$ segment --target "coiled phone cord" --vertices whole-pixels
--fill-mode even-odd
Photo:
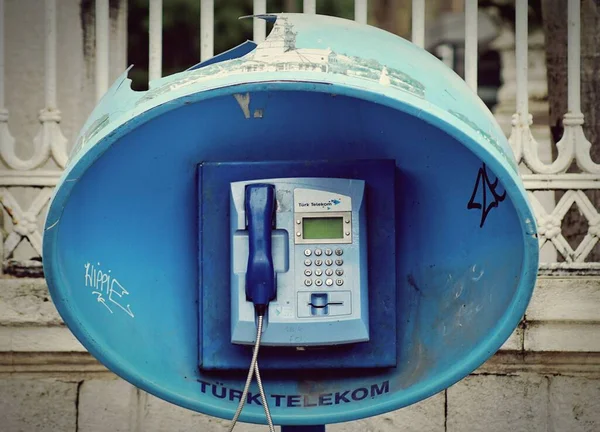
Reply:
[[[258,315],[257,334],[250,366],[244,388],[236,411],[230,425],[229,432],[232,432],[243,409],[252,379],[253,375],[256,374],[257,382],[260,394],[268,424],[270,432],[275,432],[267,400],[260,376],[257,359],[259,350],[263,324],[263,315]]]

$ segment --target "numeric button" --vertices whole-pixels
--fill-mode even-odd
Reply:
[[[327,280],[326,278],[325,284],[328,286],[332,286],[333,284],[333,280],[328,278]]]
[[[316,257],[317,256],[321,256],[322,254],[322,250],[320,249],[315,249],[314,253]]]
[[[329,268],[325,270],[325,275],[328,276],[332,276],[333,274],[333,270]]]
[[[325,263],[327,266],[331,266],[333,263],[334,262],[330,259],[327,259],[326,258]]]
[[[325,248],[325,255],[330,256],[332,255],[333,251],[331,249],[327,248],[326,250]]]
[[[323,283],[321,279],[317,279],[316,281],[315,279],[315,285],[318,286],[322,286]]]
[[[317,276],[321,276],[323,273],[324,272],[320,269],[316,269],[315,271],[315,275]]]
[[[316,266],[321,266],[323,262],[322,261],[321,259],[316,259],[314,263],[315,263]]]

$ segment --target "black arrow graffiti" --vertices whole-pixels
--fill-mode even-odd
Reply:
[[[494,182],[490,181],[485,163],[479,169],[473,192],[467,205],[467,209],[482,209],[481,213],[480,228],[482,228],[490,211],[494,208],[498,207],[499,203],[505,200],[506,196],[506,190],[500,195],[496,190],[498,186],[499,180],[496,178]],[[477,202],[475,200],[481,186],[482,190],[482,197],[481,201]],[[491,195],[488,199],[488,190]]]

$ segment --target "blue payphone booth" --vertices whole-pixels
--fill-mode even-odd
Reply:
[[[44,269],[52,297],[65,322],[90,353],[118,375],[146,391],[175,404],[221,418],[282,425],[316,425],[353,420],[398,409],[428,397],[460,380],[492,356],[517,326],[531,296],[537,272],[538,248],[535,221],[507,142],[491,113],[459,77],[422,49],[382,30],[331,17],[284,14],[263,17],[274,21],[273,31],[262,44],[248,43],[187,71],[152,82],[147,92],[132,92],[126,74],[117,80],[92,113],[77,142],[49,210],[44,237]]]

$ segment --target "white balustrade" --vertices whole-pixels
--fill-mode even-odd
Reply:
[[[162,75],[162,22],[163,4],[162,0],[150,0],[149,9],[149,81],[159,79]]]
[[[96,99],[98,100],[104,95],[108,88],[109,76],[109,33],[110,29],[109,12],[109,0],[95,0],[95,19],[96,57]]]
[[[316,0],[303,0],[303,13],[310,14],[316,14]]]
[[[478,50],[478,45],[477,41],[478,33],[477,19],[478,15],[478,0],[465,0],[465,81],[474,92],[477,92],[477,72]]]
[[[258,18],[253,18],[253,38],[256,43],[260,43],[264,41],[266,37],[266,23],[264,19]],[[254,0],[253,5],[253,15],[261,15],[266,14],[267,10],[266,4],[266,0]]]
[[[585,138],[582,126],[585,119],[581,111],[580,54],[581,11],[579,1],[568,1],[568,112],[564,114],[564,133],[557,145],[557,157],[549,163],[542,162],[538,154],[540,144],[534,139],[531,130],[533,120],[529,110],[528,83],[528,0],[515,0],[516,14],[515,20],[516,104],[509,141],[518,162],[529,170],[522,177],[538,219],[540,247],[550,244],[561,257],[560,262],[542,263],[542,270],[600,271],[600,262],[587,262],[588,257],[600,238],[600,213],[583,191],[600,189],[600,165],[593,162],[590,156],[591,143]],[[45,0],[44,102],[39,113],[40,129],[33,139],[33,155],[24,160],[15,152],[20,140],[12,136],[8,126],[9,109],[6,105],[5,78],[6,53],[5,0],[0,0],[0,202],[6,214],[4,228],[7,232],[0,246],[0,255],[9,260],[23,239],[27,239],[37,255],[41,254],[41,233],[39,226],[52,189],[67,161],[67,141],[60,129],[61,116],[57,88],[57,49],[57,8],[61,4],[56,0]],[[96,99],[100,98],[107,91],[109,82],[110,25],[109,0],[95,0],[95,45],[94,54]],[[478,0],[465,0],[465,81],[473,91],[477,91],[478,37]],[[159,79],[162,73],[163,0],[149,0],[149,80]],[[214,56],[214,0],[198,0],[200,5],[200,59],[204,61]],[[572,249],[560,228],[565,215],[574,205],[587,220],[588,230],[580,244]],[[425,0],[412,0],[412,42],[421,47],[425,45]],[[565,191],[552,210],[539,202],[537,191]],[[354,19],[359,23],[366,23],[368,16],[368,0],[355,0],[354,5]],[[253,18],[253,39],[259,43],[267,37],[265,20]],[[35,194],[26,206],[18,198],[17,188],[29,187]],[[453,64],[453,47],[443,46],[437,50],[447,64]],[[253,0],[253,14],[260,15],[268,12],[266,0]],[[316,0],[303,0],[303,12],[316,14]],[[566,173],[574,161],[582,172]]]
[[[355,21],[361,24],[367,24],[368,12],[368,0],[355,0],[354,7],[354,17]]]
[[[424,47],[425,39],[425,0],[412,0],[412,42],[416,45],[420,47]]]
[[[201,48],[200,57],[201,61],[207,60],[214,56],[214,0],[200,0],[201,9],[200,10],[200,44]]]

